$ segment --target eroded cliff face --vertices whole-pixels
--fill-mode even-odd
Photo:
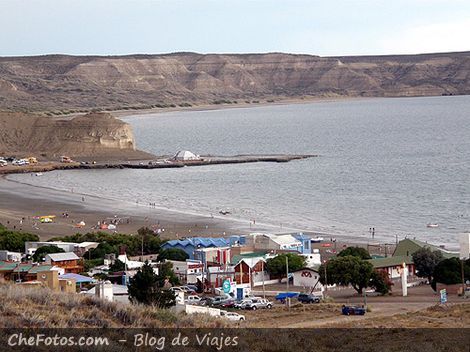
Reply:
[[[162,55],[97,56],[76,56],[54,55],[34,57],[0,57],[0,107],[15,111],[22,107],[31,110],[65,110],[102,108],[111,110],[141,106],[150,107],[163,104],[178,104],[184,102],[193,104],[210,103],[219,100],[252,100],[308,97],[363,96],[377,97],[396,96],[413,96],[455,94],[470,94],[470,52],[415,55],[365,56],[351,57],[324,57],[276,53],[262,54],[213,54],[181,53]]]
[[[56,158],[61,155],[68,155],[72,157],[108,157],[112,159],[121,157],[125,159],[133,156],[138,159],[145,158],[145,153],[137,151],[135,147],[135,142],[131,126],[107,113],[92,113],[67,120],[59,120],[35,115],[19,113],[0,113],[0,155],[32,154],[46,158]]]

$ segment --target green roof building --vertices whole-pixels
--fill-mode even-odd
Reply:
[[[432,251],[440,251],[444,258],[450,258],[459,256],[459,252],[453,252],[441,247],[434,245],[421,241],[413,239],[407,239],[402,240],[398,243],[392,257],[401,256],[411,256],[417,251],[422,248],[428,248]]]

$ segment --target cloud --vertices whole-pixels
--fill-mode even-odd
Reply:
[[[383,39],[380,43],[383,52],[390,54],[411,54],[456,51],[465,51],[470,50],[470,43],[468,40],[468,35],[470,32],[470,19],[457,21],[440,23],[410,27],[397,33],[389,38]]]

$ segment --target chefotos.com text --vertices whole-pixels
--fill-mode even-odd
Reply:
[[[82,337],[68,336],[69,337],[56,335],[52,336],[47,336],[44,334],[38,334],[31,336],[24,336],[23,333],[17,333],[9,336],[8,341],[8,345],[12,347],[17,346],[88,346],[108,346],[109,344],[108,338],[104,337],[80,336]]]

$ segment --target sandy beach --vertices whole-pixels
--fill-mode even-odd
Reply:
[[[0,223],[10,228],[38,234],[42,240],[47,240],[53,237],[95,231],[94,227],[100,221],[120,218],[121,221],[116,230],[121,233],[136,233],[138,229],[144,226],[162,230],[162,238],[171,239],[200,235],[209,237],[247,233],[253,231],[269,231],[274,229],[260,225],[250,227],[250,223],[226,219],[221,215],[209,215],[205,216],[163,209],[155,205],[121,202],[99,196],[91,196],[28,185],[9,180],[4,177],[0,177]],[[53,223],[41,224],[33,217],[46,215],[56,215]],[[76,226],[81,221],[85,222],[86,226],[80,227]],[[68,217],[61,216],[67,212]]]
[[[282,228],[268,224],[258,223],[254,225],[248,220],[232,219],[223,215],[215,214],[201,215],[160,208],[156,205],[142,204],[134,204],[105,198],[100,195],[92,196],[29,185],[10,180],[3,176],[0,180],[0,223],[9,228],[37,234],[41,240],[48,240],[54,237],[99,231],[95,228],[99,221],[109,221],[117,218],[122,220],[117,226],[116,232],[130,234],[136,234],[138,229],[145,226],[150,228],[163,230],[160,235],[162,239],[179,239],[192,236],[221,237],[237,234],[246,234],[253,232],[283,233],[287,232],[302,231],[302,229]],[[324,242],[316,244],[313,248],[317,248],[327,257],[350,245],[369,246],[371,253],[385,254],[385,245],[376,240],[371,241],[367,238],[339,236],[322,233],[305,232],[312,235],[320,235],[324,237]],[[53,223],[41,224],[33,217],[46,215],[56,215]],[[389,254],[393,251],[394,245],[390,243],[386,246]],[[82,221],[86,223],[82,228],[75,225]],[[69,217],[63,217],[62,213],[67,213]],[[329,243],[328,247],[322,247],[324,243]]]

